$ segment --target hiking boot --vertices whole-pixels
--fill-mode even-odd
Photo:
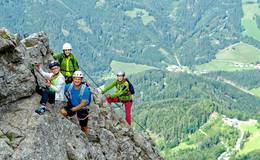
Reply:
[[[88,134],[88,128],[86,127],[81,127],[81,129],[87,136]]]
[[[35,110],[36,113],[40,115],[45,114],[43,113],[47,110],[46,109],[44,106],[40,106],[39,108]]]

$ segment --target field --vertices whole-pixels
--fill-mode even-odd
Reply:
[[[85,20],[83,19],[79,19],[78,21],[77,19],[78,29],[79,29],[85,32],[86,33],[92,33],[92,31],[89,27]]]
[[[244,147],[240,150],[239,154],[241,155],[246,154],[254,150],[260,149],[260,130],[259,126],[257,129],[257,124],[251,123],[253,124],[242,124],[241,126],[242,130],[246,131],[250,133],[250,137],[248,139],[246,143],[245,141]]]
[[[132,18],[141,17],[142,19],[142,21],[144,25],[148,25],[150,22],[155,21],[155,18],[154,17],[149,15],[149,12],[145,11],[147,10],[135,8],[134,10],[126,11],[126,15],[127,15]]]
[[[158,68],[150,66],[139,64],[131,63],[127,63],[116,61],[112,61],[110,65],[111,69],[112,67],[112,72],[115,73],[120,70],[124,70],[127,75],[135,74],[138,73],[143,72],[149,70],[156,69]]]
[[[238,43],[233,45],[232,45],[222,50],[218,53],[216,55],[216,59],[208,63],[196,66],[195,70],[204,71],[221,71],[219,70],[226,71],[238,71],[243,70],[254,69],[256,61],[260,61],[260,49],[257,48],[251,45],[250,45],[243,43]]]
[[[249,36],[259,41],[260,41],[260,31],[258,27],[257,26],[255,16],[256,14],[260,15],[260,9],[258,3],[257,5],[257,0],[243,0],[242,3],[243,3],[242,7],[243,9],[244,15],[241,20],[242,26],[243,26],[245,30],[242,34],[245,35]],[[249,2],[251,3],[248,3]]]
[[[260,86],[259,88],[255,88],[251,90],[249,91],[256,96],[260,97]]]
[[[234,147],[237,140],[239,136],[239,130],[235,128],[229,126],[225,124],[222,120],[222,116],[220,115],[216,115],[216,116],[209,118],[211,119],[198,130],[187,138],[182,141],[178,146],[174,147],[175,148],[161,150],[161,154],[165,157],[167,158],[168,156],[173,154],[176,153],[181,150],[192,149],[198,149],[202,142],[209,138],[209,137],[213,137],[217,135],[220,135],[220,141],[221,141],[219,145],[223,146],[228,150]],[[163,138],[160,138],[160,140],[157,139],[156,144],[161,147],[163,143],[160,141],[163,141]],[[156,140],[156,136],[152,136],[154,140]]]

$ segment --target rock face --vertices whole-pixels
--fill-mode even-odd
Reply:
[[[0,29],[0,56],[1,60],[0,75],[0,84],[1,82],[0,93],[0,160],[26,160],[30,159],[55,160],[71,160],[102,159],[117,160],[125,159],[133,160],[162,159],[154,147],[153,143],[142,134],[135,132],[130,128],[129,129],[123,120],[119,121],[112,113],[107,111],[102,105],[92,104],[91,107],[88,126],[90,129],[88,137],[81,131],[76,119],[67,119],[61,116],[58,111],[62,103],[56,102],[55,105],[48,105],[48,111],[43,115],[37,115],[34,111],[37,106],[40,99],[39,95],[35,93],[35,80],[30,71],[30,65],[34,63],[39,63],[46,64],[51,58],[49,51],[48,39],[45,33],[38,33],[21,40],[17,35],[13,36],[4,29]]]
[[[1,61],[0,72],[0,104],[6,104],[14,101],[21,98],[32,95],[35,87],[34,78],[31,73],[30,70],[31,65],[35,63],[42,63],[46,64],[49,57],[48,50],[49,48],[48,43],[48,39],[45,33],[41,32],[41,33],[34,34],[20,41],[19,35],[13,36],[5,29],[0,29],[0,57]]]

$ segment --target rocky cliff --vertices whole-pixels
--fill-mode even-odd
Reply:
[[[43,115],[37,115],[34,111],[38,104],[40,97],[35,91],[35,80],[30,70],[31,65],[35,63],[47,64],[51,57],[47,35],[42,32],[33,34],[25,38],[18,35],[13,35],[3,28],[0,31],[0,118],[0,159],[7,160],[11,159],[18,160],[38,159],[49,160],[66,160],[107,159],[111,160],[124,159],[141,159],[150,159],[154,160],[158,159],[162,159],[154,147],[154,144],[141,133],[134,132],[132,129],[127,127],[126,123],[122,120],[118,120],[115,116],[100,105],[96,104],[92,104],[89,118],[89,124],[90,132],[88,136],[84,135],[75,119],[68,119],[64,118],[58,113],[61,103],[57,103],[54,105],[48,105],[48,111]]]

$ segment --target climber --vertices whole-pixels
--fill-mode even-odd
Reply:
[[[39,114],[43,114],[46,110],[46,106],[47,102],[52,103],[53,103],[56,101],[54,100],[63,101],[65,100],[64,95],[65,78],[64,77],[61,73],[60,70],[60,65],[58,61],[53,61],[49,64],[49,68],[51,71],[51,73],[44,72],[40,66],[40,64],[36,64],[35,66],[35,70],[41,74],[45,79],[45,82],[46,88],[42,89],[40,92],[41,96],[42,95],[39,108],[34,111]]]
[[[109,105],[111,105],[112,102],[116,103],[120,102],[124,104],[125,108],[125,117],[126,121],[129,125],[130,127],[131,123],[131,109],[133,101],[133,95],[134,93],[129,89],[133,88],[132,84],[129,82],[127,78],[125,78],[125,72],[123,71],[119,71],[117,74],[117,79],[110,84],[104,87],[103,89],[99,88],[98,87],[98,91],[102,94],[103,94],[114,87],[116,87],[117,90],[114,94],[106,96],[106,100]]]
[[[72,82],[72,74],[76,71],[80,71],[79,66],[75,55],[71,53],[72,49],[72,47],[70,43],[64,43],[63,46],[63,53],[54,53],[53,56],[54,59],[59,61],[61,70],[61,73],[64,75],[66,83],[67,84]]]
[[[84,77],[82,72],[80,71],[75,71],[73,74],[73,83],[67,84],[66,83],[65,90],[65,96],[67,97],[68,103],[67,101],[67,106],[62,107],[60,111],[63,116],[67,117],[71,117],[77,114],[77,118],[78,118],[81,129],[86,135],[88,134],[88,130],[87,126],[88,120],[89,108],[91,101],[91,93],[89,88],[86,84],[82,83],[83,77]]]

